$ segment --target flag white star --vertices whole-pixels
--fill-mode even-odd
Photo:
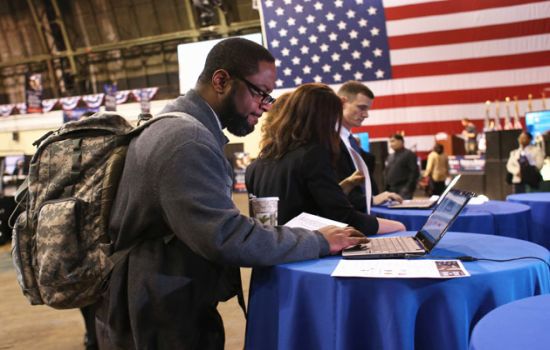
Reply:
[[[359,59],[361,55],[361,53],[359,51],[355,50],[354,50],[351,55],[352,55],[352,58],[355,59]]]
[[[336,8],[341,8],[343,5],[343,1],[341,0],[337,0],[333,2],[335,3],[334,4]]]
[[[369,60],[366,60],[363,64],[365,68],[370,69],[368,68],[372,68],[373,64],[373,62]]]
[[[294,7],[296,13],[302,13],[303,11],[303,6],[299,5],[296,5],[295,8]]]
[[[302,79],[300,77],[296,77],[294,80],[295,85],[299,85],[302,84]]]
[[[339,54],[335,52],[335,54],[334,52],[331,56],[332,61],[339,61],[340,57],[340,55]]]
[[[296,56],[295,55],[292,59],[292,63],[295,65],[301,64],[300,63],[300,58]]]
[[[355,1],[357,5],[359,5],[363,4],[363,0],[357,0]]]
[[[355,11],[354,11],[350,9],[350,11],[349,9],[346,13],[346,16],[350,19],[355,17]]]
[[[296,22],[297,21],[293,18],[291,17],[287,19],[287,24],[290,26],[294,26]]]
[[[354,76],[355,80],[361,81],[360,80],[362,79],[363,75],[364,74],[358,71],[354,73]]]
[[[370,15],[376,15],[377,9],[375,7],[371,6],[368,9],[369,16]]]
[[[304,55],[309,53],[309,47],[308,47],[304,45],[300,48],[301,53]]]
[[[301,25],[298,29],[299,34],[303,34],[302,35],[306,33],[307,29],[306,27],[302,26]]]
[[[370,41],[368,39],[364,39],[361,41],[361,45],[364,47],[370,47]]]
[[[275,28],[277,26],[277,22],[274,20],[270,20],[268,23],[268,27],[271,28]]]
[[[329,37],[330,41],[336,41],[338,37],[339,36],[335,33],[333,32],[331,33],[330,33],[328,37]]]
[[[333,78],[335,82],[337,82],[341,81],[341,75],[337,73],[333,75]]]
[[[285,5],[290,5],[292,2],[292,0],[284,0]]]
[[[382,50],[378,48],[377,47],[374,51],[373,49],[373,53],[375,57],[381,57],[382,55]]]
[[[286,67],[283,71],[283,74],[286,76],[290,76],[292,74],[292,70],[291,69],[287,67],[287,69]]]
[[[283,9],[280,7],[278,7],[275,11],[275,13],[279,16],[285,15],[284,14],[284,9]]]
[[[280,42],[276,39],[275,39],[271,41],[271,46],[272,48],[276,48],[279,47]]]
[[[287,30],[283,28],[284,29],[279,30],[279,34],[281,37],[285,37],[286,36],[288,32]]]
[[[315,19],[316,18],[312,15],[308,15],[306,18],[306,22],[309,23],[314,23]]]
[[[335,14],[331,12],[330,12],[325,15],[325,16],[328,22],[329,21],[333,21],[335,17]]]
[[[293,37],[289,40],[289,41],[292,46],[293,46],[297,45],[299,40],[297,39],[299,38]]]
[[[276,59],[275,62],[276,67],[279,67],[281,65],[281,61],[278,59]]]
[[[359,26],[362,27],[366,27],[368,24],[368,20],[367,20],[363,18],[361,18],[358,22]]]
[[[326,30],[326,25],[322,24],[319,24],[317,28],[319,32],[325,32]]]
[[[380,31],[378,28],[374,27],[370,30],[372,36],[376,36],[379,35],[379,31]]]
[[[358,32],[354,30],[353,30],[349,32],[349,35],[351,39],[356,39],[358,35]]]
[[[324,44],[320,45],[320,48],[321,52],[328,52],[329,46],[327,44],[323,43]]]
[[[327,64],[323,65],[322,68],[323,72],[326,72],[327,73],[331,71],[331,66]]]
[[[279,87],[283,86],[283,81],[281,79],[277,79],[279,80],[276,80],[276,86]]]
[[[284,48],[281,50],[281,54],[286,57],[286,56],[290,56],[289,55],[290,50],[288,48]]]
[[[308,38],[310,43],[316,43],[318,38],[318,37],[314,35],[310,35],[312,36],[308,36],[310,37]]]
[[[311,67],[310,67],[307,65],[302,68],[304,74],[310,74],[311,72]]]
[[[345,30],[347,26],[347,24],[345,22],[341,21],[337,24],[337,25],[340,30]]]
[[[273,5],[273,1],[271,0],[266,0],[264,3],[264,5],[268,8],[272,7]]]
[[[322,82],[322,77],[318,75],[317,75],[313,78],[314,80],[314,81],[318,83]]]
[[[342,68],[346,71],[352,70],[351,69],[352,65],[348,62],[345,62],[342,66]]]
[[[379,69],[375,72],[376,77],[379,78],[383,78],[384,76],[384,71],[383,71]]]
[[[340,43],[341,50],[347,50],[349,47],[349,43],[345,41],[341,42],[343,43]]]
[[[323,4],[319,2],[316,2],[314,5],[315,10],[318,10],[319,11],[323,9]]]
[[[319,63],[320,59],[320,57],[319,56],[315,54],[315,55],[311,57],[313,63]]]

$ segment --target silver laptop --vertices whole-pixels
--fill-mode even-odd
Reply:
[[[460,174],[455,177],[452,180],[440,196],[433,196],[428,199],[417,199],[405,200],[401,203],[397,203],[388,205],[387,208],[398,209],[428,209],[441,202],[442,198],[444,198],[447,193],[453,188],[460,179],[461,175]]]
[[[368,243],[354,246],[343,250],[342,256],[347,259],[368,259],[391,258],[406,258],[407,256],[428,254],[436,245],[444,235],[466,205],[467,203],[475,194],[471,192],[456,190],[450,190],[443,198],[441,202],[428,218],[426,222],[415,236],[375,238],[371,238]]]

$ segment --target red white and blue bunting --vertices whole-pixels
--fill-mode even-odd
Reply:
[[[45,99],[41,101],[43,113],[49,112],[60,107],[65,111],[76,109],[81,101],[85,103],[88,108],[93,109],[99,108],[104,102],[105,93],[100,93],[98,94],[91,94],[80,96],[75,96],[49,99]],[[158,87],[152,87],[148,88],[117,91],[116,96],[116,104],[122,104],[130,101],[128,100],[130,99],[137,102],[142,102],[142,97],[146,100],[153,100],[159,89]],[[0,116],[8,116],[14,114],[27,114],[27,104],[23,102],[21,103],[0,105]]]

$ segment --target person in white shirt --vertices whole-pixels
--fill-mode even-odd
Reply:
[[[368,87],[357,81],[348,81],[341,86],[337,93],[341,98],[343,105],[343,112],[342,127],[340,133],[341,143],[341,147],[340,157],[336,166],[336,172],[342,187],[348,195],[349,200],[356,209],[362,211],[369,213],[371,205],[379,205],[389,200],[401,202],[402,198],[398,194],[391,192],[383,192],[379,194],[373,195],[371,182],[375,180],[370,178],[369,170],[364,159],[361,155],[362,152],[357,142],[351,132],[351,128],[361,126],[363,121],[370,115],[368,113],[374,99],[374,94]]]
[[[533,138],[529,132],[524,131],[519,135],[518,140],[519,147],[516,149],[511,151],[506,167],[508,172],[512,174],[512,183],[514,187],[514,193],[524,193],[526,190],[527,180],[522,179],[521,164],[523,162],[535,167],[539,172],[542,167],[544,162],[544,156],[542,150],[538,147],[530,144]]]

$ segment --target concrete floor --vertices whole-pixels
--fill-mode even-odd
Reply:
[[[72,350],[83,349],[84,323],[79,310],[56,310],[46,306],[31,306],[23,295],[17,282],[14,269],[11,261],[10,244],[0,245],[0,350],[10,349],[27,350],[31,349],[50,350]],[[235,298],[227,302],[221,303],[218,308],[223,318],[226,331],[226,350],[242,350],[244,346],[245,321],[244,316]],[[236,204],[244,214],[248,214],[246,194],[237,194],[234,198]],[[243,268],[241,272],[245,297],[247,301],[251,269]]]

